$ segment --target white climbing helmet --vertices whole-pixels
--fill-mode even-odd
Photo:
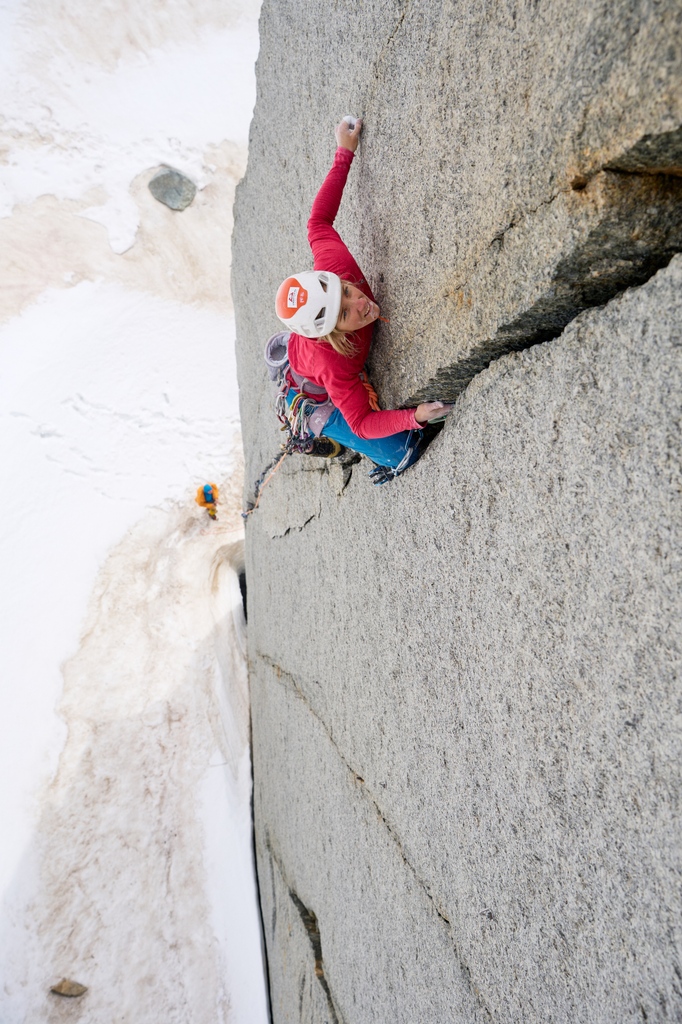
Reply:
[[[329,334],[336,326],[341,305],[341,296],[342,290],[341,279],[334,273],[322,271],[305,271],[286,279],[279,287],[276,298],[276,314],[288,329],[309,338],[318,338]]]

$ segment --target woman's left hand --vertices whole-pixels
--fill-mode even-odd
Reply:
[[[362,118],[356,118],[355,125],[352,129],[345,120],[342,120],[335,130],[336,141],[338,146],[349,150],[354,153],[357,149],[362,128]]]

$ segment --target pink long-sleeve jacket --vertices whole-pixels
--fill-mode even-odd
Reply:
[[[291,367],[314,384],[325,388],[333,404],[343,415],[352,431],[362,439],[379,438],[422,426],[415,420],[415,409],[401,410],[371,411],[368,394],[359,377],[367,358],[372,340],[373,324],[368,324],[352,336],[357,352],[350,357],[339,354],[328,343],[292,333],[287,347]],[[314,269],[331,272],[353,283],[373,302],[374,297],[357,263],[333,226],[354,153],[340,146],[336,152],[333,163],[314,201],[308,225],[308,239],[314,256]]]

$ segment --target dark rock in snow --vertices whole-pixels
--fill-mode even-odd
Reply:
[[[185,209],[191,204],[195,197],[197,189],[192,181],[178,171],[171,168],[167,168],[159,172],[149,183],[149,188],[153,196],[159,201],[175,211],[181,211]]]

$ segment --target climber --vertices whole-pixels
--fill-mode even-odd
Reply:
[[[314,270],[298,273],[284,280],[276,294],[276,314],[291,334],[288,340],[288,361],[295,378],[286,398],[290,406],[302,392],[316,403],[328,398],[329,415],[323,426],[317,424],[315,433],[368,456],[377,466],[370,474],[376,484],[392,479],[417,460],[424,448],[423,425],[444,417],[453,407],[438,401],[422,403],[417,408],[380,411],[376,395],[363,374],[371,343],[374,322],[380,317],[380,309],[356,261],[333,226],[362,127],[362,119],[346,118],[335,129],[337,148],[332,166],[314,201],[308,225],[308,238],[314,258]]]
[[[208,483],[198,488],[195,500],[197,504],[206,509],[209,516],[212,520],[217,519],[217,509],[216,507],[219,496],[219,490],[216,484],[212,483]]]

